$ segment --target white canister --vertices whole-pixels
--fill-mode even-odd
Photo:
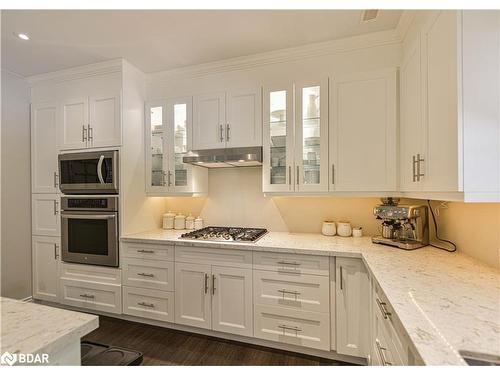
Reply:
[[[334,221],[327,220],[323,222],[322,227],[322,234],[326,236],[334,236],[336,233],[336,226]]]
[[[194,221],[194,228],[195,230],[202,229],[203,227],[203,219],[201,217],[197,217]]]
[[[344,237],[348,237],[352,235],[352,230],[350,222],[345,221],[343,222],[338,222],[337,225],[337,234],[340,236]]]
[[[352,236],[357,238],[362,237],[363,233],[362,235],[362,227],[354,227],[352,230]]]
[[[163,229],[173,229],[174,227],[174,222],[175,214],[169,211],[169,212],[164,214],[163,217],[163,221],[162,225]]]
[[[176,215],[174,219],[174,229],[179,230],[185,229],[186,227],[186,216],[180,213]]]
[[[194,223],[195,219],[190,213],[186,218],[186,229],[191,230],[195,229],[194,228]]]

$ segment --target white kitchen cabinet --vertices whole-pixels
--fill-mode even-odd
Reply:
[[[348,355],[359,357],[367,357],[370,348],[369,311],[369,291],[370,289],[366,270],[361,259],[351,258],[344,258],[336,257],[336,349],[338,353]]]
[[[128,286],[155,289],[166,291],[174,291],[174,263],[165,261],[130,258],[122,258],[121,263],[123,279],[123,284]]]
[[[204,94],[195,96],[193,106],[194,119],[193,122],[193,149],[196,150],[225,148],[226,110],[225,92],[218,92],[216,93]]]
[[[225,92],[217,92],[194,96],[193,111],[193,150],[215,149],[235,147],[241,147],[262,146],[261,97],[261,88],[246,88],[244,89],[232,90]]]
[[[234,147],[239,147],[262,146],[262,112],[261,105],[262,101],[261,94],[261,88],[253,88],[255,89],[238,90],[234,90],[226,92],[226,118],[225,139],[227,148]]]
[[[65,150],[86,148],[88,145],[88,118],[89,114],[88,109],[88,97],[86,96],[75,98],[71,98],[63,100],[61,108],[61,117],[59,134],[60,138],[59,142],[61,150]]]
[[[59,269],[60,247],[60,240],[58,237],[38,236],[32,236],[32,261],[33,283],[33,298],[47,301],[58,302],[59,298],[58,286],[59,282]]]
[[[184,97],[146,103],[146,148],[147,152],[146,159],[146,191],[151,195],[168,195],[206,193],[208,189],[208,172],[206,168],[198,167],[183,163],[182,159],[192,147],[192,97]]]
[[[397,72],[394,68],[374,71],[362,72],[336,76],[332,78],[330,97],[330,177],[329,186],[331,191],[397,191]]]
[[[60,132],[59,130],[60,138],[59,142],[61,150],[80,149],[98,147],[107,147],[120,146],[121,142],[121,111],[120,94],[116,92],[106,94],[104,93],[97,95],[87,96],[63,100],[61,111]]]
[[[86,281],[61,278],[60,283],[60,297],[61,303],[71,306],[110,313],[121,314],[122,310],[122,287],[119,285]]]
[[[123,313],[134,316],[169,322],[174,322],[174,292],[169,292],[124,286],[123,287]]]
[[[211,265],[193,264],[175,262],[175,323],[182,324],[207,329],[211,329],[211,289],[210,287]]]
[[[246,336],[253,336],[253,307],[252,284],[252,270],[229,267],[212,266],[212,330]]]
[[[500,74],[500,22],[499,11],[456,11],[426,11],[415,32],[410,33],[403,45],[404,58],[401,75],[401,122],[400,145],[402,156],[400,167],[401,190],[406,197],[431,199],[436,198],[454,200],[494,202],[500,201],[500,92],[498,85]]]
[[[32,193],[58,193],[58,166],[57,157],[59,149],[57,133],[58,105],[54,102],[38,102],[31,105],[31,141],[32,183]]]
[[[93,95],[89,97],[89,116],[90,120],[89,124],[88,143],[88,147],[109,147],[121,145],[121,96],[119,92],[111,92],[109,93],[101,93],[98,95]]]
[[[32,194],[32,235],[41,236],[60,236],[60,196],[57,194]]]

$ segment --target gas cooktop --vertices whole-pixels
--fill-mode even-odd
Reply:
[[[236,242],[255,242],[267,233],[267,229],[257,228],[223,227],[214,227],[210,226],[201,229],[186,233],[181,235],[181,238],[186,239],[213,241]]]

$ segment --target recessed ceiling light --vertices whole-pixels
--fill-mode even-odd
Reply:
[[[24,33],[14,33],[15,36],[20,39],[24,40],[28,40],[30,39],[28,35]]]

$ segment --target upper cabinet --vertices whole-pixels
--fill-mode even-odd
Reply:
[[[328,79],[298,81],[293,84],[264,87],[264,112],[263,141],[264,145],[263,188],[264,192],[324,193],[333,192],[397,192],[397,69],[339,75],[330,79],[330,86]]]
[[[409,35],[403,46],[403,62],[401,72],[401,125],[400,142],[402,153],[400,167],[401,189],[408,197],[425,198],[457,199],[468,201],[500,201],[500,97],[499,92],[500,70],[500,22],[499,11],[430,11],[415,32]]]
[[[384,192],[397,191],[397,73],[396,69],[381,70],[348,74],[335,76],[331,81],[330,96],[330,153],[331,177],[329,183],[330,191],[349,192],[363,191],[368,192]]]
[[[120,146],[121,142],[121,114],[120,93],[116,92],[111,92],[92,96],[84,95],[76,98],[64,99],[61,104],[60,137],[59,141],[61,150],[66,150],[99,147],[107,147]]]
[[[58,172],[57,157],[59,149],[57,139],[57,121],[58,107],[55,102],[38,102],[31,105],[31,143],[32,179],[32,193],[58,193]]]
[[[194,114],[192,136],[194,150],[213,149],[235,147],[262,146],[261,99],[261,88],[252,88],[252,89],[238,90],[199,95],[194,97],[193,110]]]
[[[146,148],[147,152],[146,159],[146,191],[151,194],[168,195],[202,193],[207,192],[207,182],[208,174],[207,169],[182,163],[183,156],[191,149],[192,129],[192,97],[187,97],[158,101],[146,103]]]

